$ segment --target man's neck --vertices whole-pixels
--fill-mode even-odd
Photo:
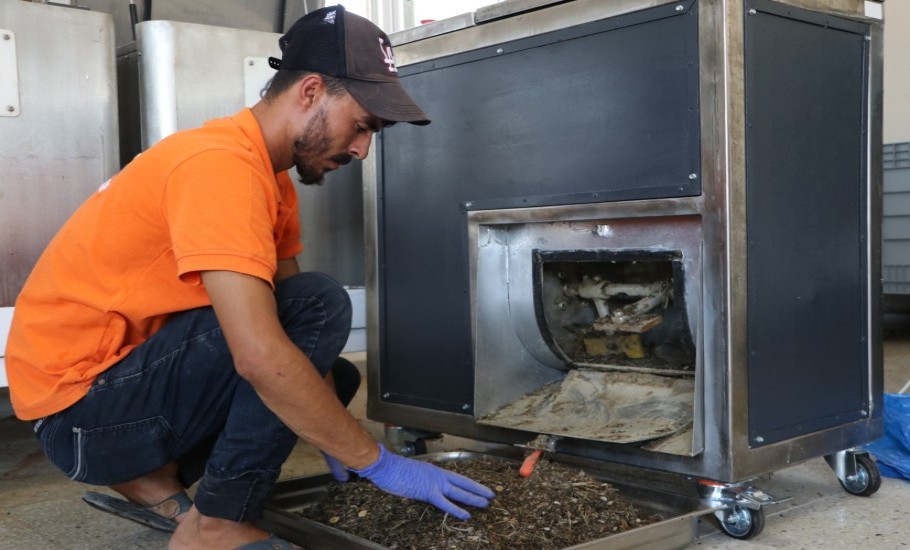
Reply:
[[[287,116],[280,116],[281,110],[276,103],[266,103],[265,100],[260,100],[250,109],[259,124],[273,169],[276,174],[287,170],[293,167],[292,147],[288,145],[287,128]]]

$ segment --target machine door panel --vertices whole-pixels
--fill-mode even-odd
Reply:
[[[755,13],[746,16],[746,172],[749,440],[751,447],[764,445],[863,418],[869,412],[868,302],[869,282],[866,151],[867,25],[766,2],[754,2]]]

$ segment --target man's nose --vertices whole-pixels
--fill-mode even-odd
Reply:
[[[357,136],[348,148],[348,154],[359,160],[362,160],[367,157],[371,143],[373,134],[372,132],[368,132]]]

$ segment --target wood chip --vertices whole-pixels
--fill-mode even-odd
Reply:
[[[518,474],[519,464],[493,458],[481,458],[441,462],[439,466],[458,472],[495,489],[497,495],[486,509],[465,507],[473,515],[470,520],[463,522],[449,516],[430,505],[384,493],[367,481],[357,480],[330,486],[328,496],[320,505],[303,513],[305,517],[331,525],[350,534],[394,550],[441,550],[445,549],[496,550],[527,548],[554,550],[603,538],[633,528],[660,521],[661,517],[644,513],[623,498],[613,486],[595,479],[579,470],[546,460],[540,460],[530,477],[523,478]]]

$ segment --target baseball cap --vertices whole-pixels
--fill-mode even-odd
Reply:
[[[357,102],[373,115],[387,121],[425,125],[431,123],[428,117],[401,86],[390,40],[384,32],[366,18],[347,12],[341,4],[316,10],[300,18],[279,40],[283,59],[269,58],[270,67],[280,70],[303,70],[317,72],[340,79],[346,89]]]

